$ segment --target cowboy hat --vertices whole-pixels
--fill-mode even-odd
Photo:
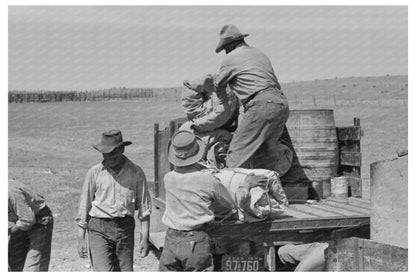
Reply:
[[[199,137],[195,136],[192,132],[185,130],[180,130],[173,135],[170,141],[168,153],[168,158],[169,162],[176,166],[186,166],[191,165],[199,161],[203,156],[205,149],[205,145],[203,141]]]
[[[220,40],[215,50],[217,54],[218,53],[221,52],[224,48],[224,46],[230,43],[246,37],[250,34],[242,34],[237,27],[231,24],[228,24],[223,26],[220,32]]]
[[[122,146],[126,146],[132,144],[132,142],[128,141],[123,141],[122,135],[120,130],[118,130],[112,129],[114,130],[107,131],[102,133],[102,135],[100,143],[92,145],[93,148],[104,154],[111,153],[114,149],[119,147]]]

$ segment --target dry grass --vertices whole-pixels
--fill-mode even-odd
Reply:
[[[170,119],[183,116],[179,102],[144,100],[136,101],[82,102],[20,104],[9,104],[9,178],[17,179],[37,188],[46,198],[55,215],[56,220],[54,232],[51,265],[50,271],[87,271],[86,265],[89,261],[79,259],[76,252],[76,227],[73,220],[77,212],[80,188],[88,168],[101,161],[101,156],[90,145],[97,142],[102,131],[112,128],[122,129],[125,140],[130,140],[134,143],[126,149],[126,155],[143,168],[149,180],[153,180],[153,123],[160,122],[163,127]],[[292,109],[313,108],[311,100],[305,100],[312,94],[326,100],[335,93],[338,101],[366,96],[368,99],[377,101],[378,95],[383,95],[384,107],[373,101],[368,102],[360,101],[354,105],[347,101],[335,107],[330,103],[318,102],[317,108],[334,108],[336,126],[352,125],[353,117],[360,117],[365,134],[362,141],[363,163],[364,197],[369,197],[369,166],[371,162],[395,156],[398,149],[407,148],[408,122],[407,108],[401,102],[393,105],[388,101],[407,96],[407,76],[389,77],[351,78],[284,84],[283,89],[289,98]],[[136,271],[157,271],[157,261],[153,254],[140,261],[136,253]],[[298,100],[303,99],[303,103],[293,101],[295,94]]]

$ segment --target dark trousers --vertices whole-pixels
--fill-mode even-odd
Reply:
[[[231,168],[240,167],[249,168],[250,157],[254,160],[250,161],[256,166],[252,168],[261,168],[265,169],[276,170],[276,165],[278,158],[277,143],[283,132],[287,120],[289,116],[289,108],[287,99],[278,89],[269,89],[261,92],[246,104],[244,108],[244,112],[240,114],[238,125],[230,144],[226,161],[227,167]]]
[[[43,208],[36,217],[37,222],[29,231],[21,231],[11,234],[8,247],[8,262],[10,271],[27,271],[31,272],[44,271],[48,271],[50,261],[51,249],[53,226],[54,222],[52,213],[48,207]]]
[[[161,255],[159,263],[159,271],[213,271],[213,258],[211,252],[211,240],[209,235],[203,231],[184,231],[171,229],[169,228],[166,233],[166,236],[162,254]]]
[[[91,218],[88,224],[88,236],[90,257],[92,266],[94,271],[133,271],[134,238],[135,221],[133,217],[127,216],[123,218],[114,218],[110,219],[104,218]]]

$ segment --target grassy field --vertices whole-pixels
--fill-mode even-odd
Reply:
[[[16,179],[33,186],[44,195],[55,216],[55,223],[51,264],[50,271],[88,271],[88,261],[79,259],[76,252],[76,227],[74,221],[78,208],[79,194],[85,174],[91,166],[101,161],[101,155],[90,146],[99,141],[102,131],[113,128],[122,130],[124,139],[133,141],[133,145],[126,147],[126,155],[143,168],[149,181],[153,179],[153,123],[160,122],[163,127],[171,119],[183,116],[179,102],[174,100],[168,101],[156,101],[150,100],[136,101],[79,102],[49,103],[9,104],[8,135],[9,152],[8,160],[9,178]],[[369,197],[369,164],[382,159],[394,157],[398,149],[407,149],[408,139],[407,76],[386,76],[382,77],[350,78],[282,84],[283,90],[288,97],[291,109],[316,108],[327,108],[334,109],[336,126],[352,125],[354,117],[360,117],[365,134],[362,140],[363,166],[362,172],[364,184],[363,192],[365,197]],[[139,260],[136,253],[135,271],[157,271],[157,261],[154,255]],[[315,104],[312,97],[315,96]]]

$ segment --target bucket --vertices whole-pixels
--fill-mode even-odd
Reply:
[[[306,176],[312,181],[324,181],[323,188],[323,196],[327,197],[330,192],[327,186],[325,192],[325,185],[329,185],[330,178],[336,175],[338,166],[338,142],[333,111],[329,109],[313,109],[311,110],[291,110],[286,124],[292,143],[300,164],[304,171]]]
[[[347,178],[343,177],[335,177],[331,178],[331,196],[336,197],[334,198],[346,199],[348,196],[348,182]]]

